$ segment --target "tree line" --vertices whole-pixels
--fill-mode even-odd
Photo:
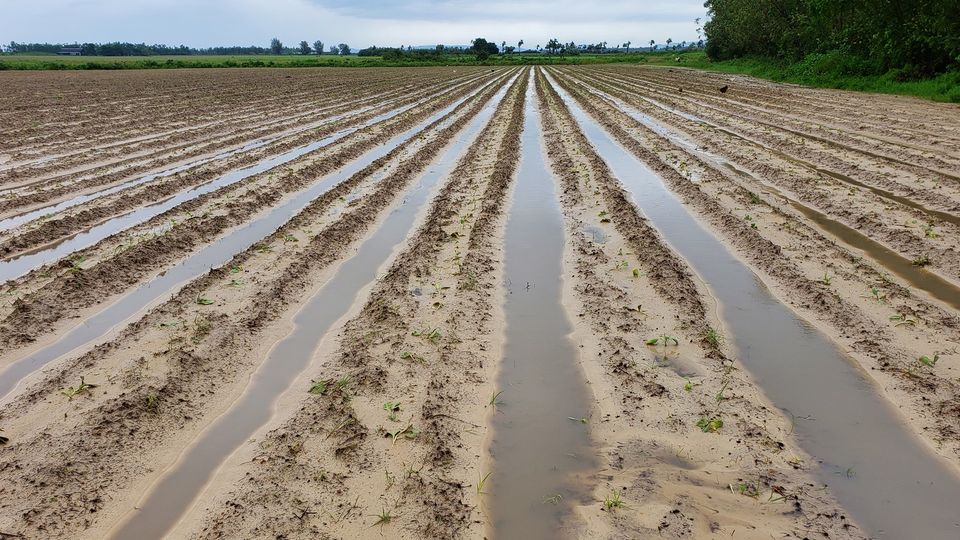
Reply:
[[[960,0],[705,0],[710,20],[703,26],[707,37],[706,52],[711,59],[721,60],[749,56],[777,57],[794,63],[815,58],[828,60],[847,75],[874,75],[896,70],[902,78],[917,78],[930,76],[960,67]]]
[[[278,38],[272,38],[269,47],[251,46],[236,46],[201,48],[155,44],[121,42],[101,43],[25,43],[11,42],[4,49],[10,53],[58,53],[64,48],[79,48],[82,56],[227,55],[279,55],[288,54],[311,55],[348,55],[353,51],[346,42],[330,46],[326,49],[323,41],[317,39],[311,43],[304,39],[293,47],[287,46]],[[493,55],[521,53],[544,53],[560,55],[602,54],[649,50],[658,50],[658,45],[652,39],[648,48],[631,47],[632,41],[610,45],[605,41],[589,44],[579,44],[550,39],[545,46],[539,45],[523,50],[524,40],[518,40],[515,45],[502,41],[499,45],[482,37],[475,38],[469,47],[454,47],[441,45],[428,49],[415,49],[411,47],[385,47],[371,46],[358,51],[358,56],[381,56],[390,61],[405,60],[419,61],[424,60],[442,61],[445,56],[470,54],[482,61]],[[674,43],[668,37],[665,49],[686,49],[703,47],[703,41]]]
[[[188,47],[184,45],[172,46],[161,44],[148,45],[144,43],[114,42],[106,43],[20,43],[13,41],[3,47],[5,52],[22,54],[37,53],[55,54],[66,48],[78,48],[82,56],[146,56],[163,55],[176,56],[199,55],[236,55],[301,54],[350,54],[350,46],[344,43],[332,46],[325,52],[323,41],[317,40],[311,44],[303,40],[295,47],[287,47],[278,38],[273,38],[269,47],[253,46],[223,46],[204,48]]]
[[[631,47],[632,41],[610,45],[606,41],[593,44],[577,44],[573,42],[561,42],[555,38],[549,40],[544,47],[539,44],[523,51],[524,40],[518,40],[516,46],[503,41],[498,45],[481,37],[473,40],[469,47],[455,47],[438,44],[434,48],[392,47],[371,46],[358,51],[358,56],[379,56],[390,61],[442,61],[449,56],[472,55],[481,61],[498,54],[503,55],[544,53],[564,56],[584,53],[597,54],[613,54],[627,52],[637,52],[642,50],[657,51],[659,47],[653,39],[648,47]],[[704,47],[704,40],[675,43],[669,37],[663,50],[687,50]]]

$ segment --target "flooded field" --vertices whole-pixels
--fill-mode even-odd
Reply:
[[[228,70],[138,72],[0,73],[0,252],[0,538],[76,538],[958,538],[960,522],[952,506],[960,491],[960,108],[906,98],[809,89],[687,69],[603,66]]]

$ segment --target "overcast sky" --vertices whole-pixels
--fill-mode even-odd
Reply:
[[[303,39],[312,42],[318,38],[329,45],[344,41],[353,47],[444,44],[465,44],[478,35],[495,42],[525,40],[524,48],[544,44],[551,37],[579,43],[606,41],[611,45],[631,41],[634,46],[654,40],[696,41],[695,18],[704,16],[703,0],[608,0],[601,2],[581,0],[300,0],[6,0],[0,11],[0,42],[92,42],[123,41],[195,46],[267,44],[274,35],[290,46]]]

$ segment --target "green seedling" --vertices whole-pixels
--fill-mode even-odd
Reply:
[[[892,316],[888,319],[896,322],[895,326],[908,325],[917,325],[917,319],[911,316],[899,313]]]
[[[345,375],[340,379],[337,382],[335,386],[336,390],[345,395],[349,396],[349,393],[347,387],[353,381],[349,375]]]
[[[932,223],[928,224],[924,227],[924,233],[925,237],[933,239],[939,237],[935,230]]]
[[[696,382],[692,381],[688,378],[685,377],[686,382],[684,385],[684,390],[688,392],[692,391],[694,387],[699,386],[700,386],[704,383],[700,382]]]
[[[312,394],[319,395],[325,395],[328,389],[328,381],[319,381],[313,382],[308,392]]]
[[[932,263],[926,253],[915,258],[911,261],[914,266],[923,267],[927,266]]]
[[[236,273],[240,273],[242,271],[242,267],[238,265],[232,265],[230,269],[230,272],[236,274]]]
[[[395,422],[398,421],[396,413],[400,411],[400,402],[385,402],[383,405],[384,410],[388,411],[388,419]]]
[[[603,503],[605,508],[609,511],[613,511],[613,510],[626,507],[625,503],[618,492],[614,492],[609,496],[605,497]]]
[[[920,356],[919,360],[921,363],[929,367],[935,367],[939,359],[939,355],[934,353],[933,359],[926,355]]]
[[[435,329],[429,330],[414,331],[411,335],[418,337],[422,337],[433,344],[437,345],[442,336],[438,329],[434,328]]]
[[[635,268],[634,270],[633,268],[632,274],[634,278],[639,278],[640,276],[640,270]]]
[[[755,193],[753,192],[748,192],[749,199],[752,204],[758,204],[762,203],[762,199]]]
[[[83,393],[89,393],[89,390],[98,386],[94,384],[86,383],[83,376],[80,377],[80,382],[77,386],[69,387],[61,392],[68,397],[68,399],[72,401],[73,397]]]
[[[715,398],[717,403],[719,404],[726,399],[727,399],[723,394],[724,392],[727,388],[729,384],[729,381],[726,382],[725,381],[717,394],[716,394]]]
[[[476,488],[476,492],[478,496],[486,494],[484,490],[485,485],[487,481],[492,474],[492,472],[488,472],[485,476],[478,473],[478,482]]]
[[[412,424],[408,424],[407,426],[401,429],[397,430],[393,432],[388,432],[390,437],[392,438],[392,444],[395,444],[400,437],[404,437],[411,440],[416,438],[419,433],[414,429]]]
[[[503,391],[495,391],[491,396],[490,400],[488,405],[495,408],[503,402],[499,398]]]
[[[720,335],[716,330],[712,328],[708,328],[703,337],[704,340],[714,349],[719,349],[722,339]]]
[[[755,499],[759,498],[760,494],[756,486],[751,484],[743,483],[739,483],[736,487],[736,491],[733,484],[728,485],[731,491],[731,492],[750,497]]]
[[[159,402],[157,394],[149,394],[145,400],[146,407],[149,412],[156,414],[159,409]]]
[[[824,285],[829,286],[830,286],[832,281],[832,277],[828,275],[828,274],[825,270],[823,277],[821,281]]]
[[[705,433],[713,433],[717,432],[721,429],[723,425],[723,421],[719,418],[715,418],[709,419],[705,417],[701,417],[698,421],[696,425]]]
[[[406,351],[400,354],[401,359],[407,360],[411,360],[422,363],[426,363],[425,359],[421,356],[416,354],[409,351]]]
[[[661,335],[647,340],[645,345],[652,346],[661,345],[665,346],[669,346],[671,341],[676,346],[680,345],[678,339],[672,336],[665,335]]]
[[[870,288],[871,296],[867,296],[874,298],[878,303],[882,303],[886,300],[886,295],[881,290],[874,286]]]
[[[572,417],[568,416],[568,419],[572,421],[578,421],[583,424],[587,424],[589,420],[585,417],[575,418],[577,417]]]
[[[299,242],[299,241],[294,235],[290,234],[286,234],[283,238],[284,242]]]
[[[390,510],[383,509],[380,514],[376,515],[378,519],[372,526],[379,526],[382,528],[383,526],[388,524],[392,521],[393,517]]]
[[[555,505],[559,504],[563,498],[561,494],[555,494],[544,498],[542,502],[543,504],[547,504],[547,503]]]
[[[214,301],[210,299],[204,297],[198,294],[195,301],[197,305],[210,305],[214,304]]]
[[[228,285],[228,286],[236,288],[243,286],[243,282],[235,279],[233,279]]]
[[[383,409],[390,412],[400,411],[400,402],[394,402],[388,401],[383,404]]]
[[[613,270],[618,270],[625,269],[629,268],[629,264],[627,260],[623,260],[616,264],[616,265]]]

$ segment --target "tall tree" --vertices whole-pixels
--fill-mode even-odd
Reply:
[[[300,54],[304,55],[308,55],[310,54],[312,49],[310,45],[306,40],[302,40],[299,44],[299,46]]]
[[[276,55],[282,54],[283,50],[283,44],[279,39],[275,37],[276,38],[272,38],[270,46],[271,51]]]
[[[316,40],[313,44],[313,46],[314,50],[317,55],[322,55],[324,51],[324,44],[321,40]]]
[[[349,55],[351,50],[349,45],[345,43],[340,43],[337,47],[340,55]]]

